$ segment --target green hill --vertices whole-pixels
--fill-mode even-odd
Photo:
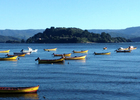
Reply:
[[[123,42],[131,42],[130,40],[123,38],[119,37],[113,38],[107,33],[103,32],[101,34],[93,33],[91,31],[91,33],[86,30],[84,30],[77,28],[56,28],[52,27],[49,29],[48,27],[42,34],[41,32],[36,34],[32,37],[28,38],[26,42],[29,43],[85,43],[89,42],[106,43]]]

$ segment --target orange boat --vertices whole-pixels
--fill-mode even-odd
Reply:
[[[38,88],[39,90],[39,84],[38,86],[32,87],[0,87],[0,93],[33,93],[37,92]]]

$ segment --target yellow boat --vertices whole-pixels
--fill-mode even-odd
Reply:
[[[58,48],[55,48],[51,49],[44,49],[44,51],[56,51],[57,49]]]
[[[89,51],[87,50],[75,51],[73,49],[73,53],[87,53]]]
[[[37,61],[37,59],[39,64],[42,63],[60,63],[64,62],[65,58],[64,57],[57,59],[40,59],[39,57],[36,59],[34,60]]]
[[[11,57],[0,57],[0,60],[16,60],[18,56],[13,56]]]
[[[95,55],[110,55],[112,53],[110,52],[98,53],[94,52]]]
[[[0,93],[33,93],[37,92],[38,88],[39,90],[39,84],[38,86],[32,87],[0,87]]]
[[[65,54],[66,53],[62,54],[57,54],[53,53],[54,56],[71,56],[71,53]]]
[[[18,56],[19,57],[23,57],[27,54],[17,54],[11,55],[7,54],[8,57]]]
[[[86,58],[86,55],[82,56],[78,56],[72,57],[65,57],[65,60],[82,60]]]
[[[10,50],[2,50],[4,51],[0,51],[0,53],[9,53]]]

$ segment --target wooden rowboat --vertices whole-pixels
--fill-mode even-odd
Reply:
[[[0,87],[0,93],[33,93],[37,92],[38,88],[39,90],[39,84],[38,86],[32,87]]]
[[[44,51],[56,51],[57,48],[52,48],[54,49],[44,49]]]
[[[87,50],[75,51],[73,49],[73,53],[87,53],[89,51]]]
[[[39,64],[42,63],[60,63],[64,62],[65,58],[64,57],[57,59],[40,59],[39,57],[36,59],[34,60],[37,61],[37,59]]]
[[[118,53],[130,53],[132,51],[130,50],[114,50]]]
[[[84,60],[86,57],[86,55],[82,56],[78,56],[72,57],[65,57],[65,60]]]
[[[32,53],[30,52],[25,52],[27,53],[21,52],[14,52],[14,55],[19,55],[23,54],[27,55],[25,54],[29,55]]]
[[[53,53],[54,56],[71,56],[71,53],[65,54],[66,53],[62,54],[57,54]]]
[[[24,54],[17,54],[11,55],[7,54],[6,56],[11,57],[16,56],[20,57],[24,57],[26,55]]]
[[[0,57],[0,60],[16,60],[18,56],[13,56],[11,57]]]
[[[10,50],[2,50],[4,51],[0,51],[0,53],[9,53]]]
[[[112,52],[108,52],[98,53],[94,52],[95,55],[110,55],[111,53]]]

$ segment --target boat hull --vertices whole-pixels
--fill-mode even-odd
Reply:
[[[69,57],[65,57],[65,60],[84,60],[86,58],[86,54],[85,56],[81,56]]]
[[[18,56],[19,57],[24,57],[25,55],[26,54],[21,54],[9,55],[7,54],[8,57]]]
[[[88,51],[89,50],[86,50],[82,51],[73,51],[73,53],[87,53]]]
[[[0,60],[16,60],[18,56],[13,56],[11,57],[1,57]]]
[[[132,51],[130,50],[114,50],[118,53],[130,53]]]
[[[71,53],[67,54],[52,54],[55,56],[71,56]]]
[[[95,55],[110,55],[112,53],[110,52],[102,53],[98,53],[94,52]]]
[[[138,48],[136,47],[132,48],[128,48],[128,50],[134,50]]]
[[[0,87],[0,93],[33,93],[37,92],[38,88],[39,90],[39,84],[38,86],[32,87]]]
[[[39,64],[44,63],[63,63],[65,59],[63,58],[59,58],[61,59],[53,59],[49,60],[45,59],[38,59],[38,62]]]
[[[0,53],[9,53],[10,50],[3,50],[5,51],[0,51]]]
[[[55,48],[51,49],[44,49],[44,51],[56,51],[57,49],[58,48]]]

